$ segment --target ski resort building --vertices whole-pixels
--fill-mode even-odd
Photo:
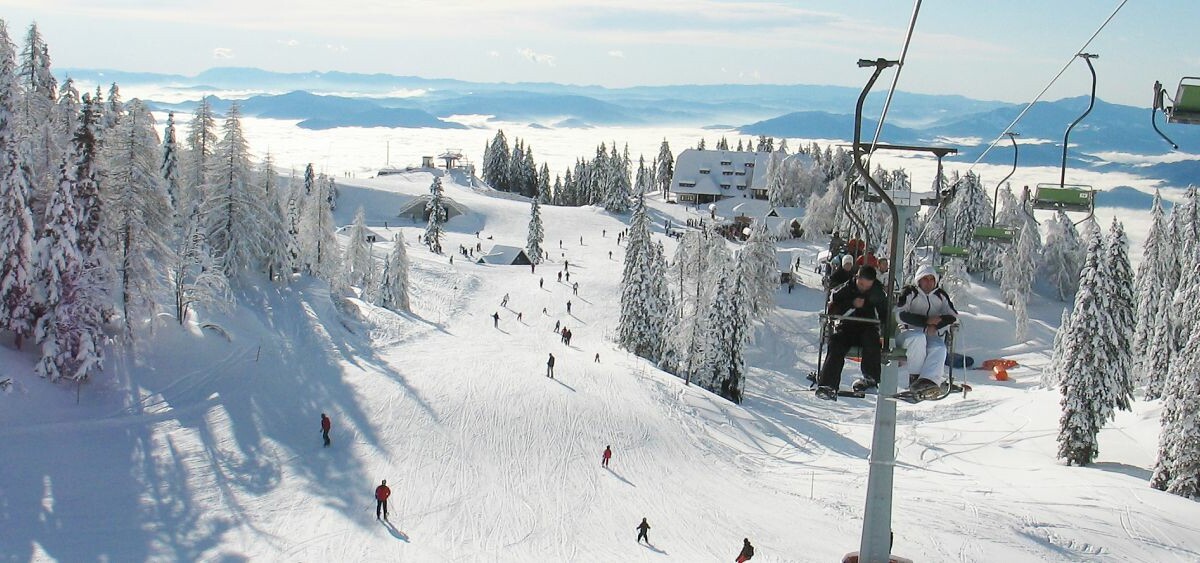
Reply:
[[[429,216],[429,212],[426,207],[432,196],[430,195],[421,195],[413,198],[401,207],[397,214],[398,217],[411,219],[415,223],[419,221],[428,221]],[[448,220],[459,215],[466,214],[468,210],[463,206],[449,197],[443,196],[442,201],[447,212],[446,219]]]
[[[738,197],[768,200],[767,171],[772,153],[762,152],[686,149],[677,156],[670,189],[677,194],[677,201],[696,204],[713,202],[724,199]],[[799,159],[802,166],[812,166],[813,160],[807,155],[798,153],[785,156],[782,162],[790,164]]]
[[[503,245],[494,245],[483,255],[478,258],[477,263],[482,264],[505,265],[530,265],[532,263],[524,249],[518,247]]]

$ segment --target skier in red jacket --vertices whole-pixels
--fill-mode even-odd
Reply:
[[[331,442],[329,437],[329,433],[331,429],[331,420],[325,413],[321,413],[321,424],[322,434],[324,442],[324,447],[329,447]]]
[[[391,493],[390,489],[386,484],[386,480],[382,480],[382,483],[375,490],[375,497],[377,501],[376,515],[378,520],[380,517],[380,512],[382,509],[382,516],[383,520],[388,520],[388,512],[387,501]]]
[[[606,447],[602,455],[602,467],[607,468],[612,454],[610,446],[606,446]]]

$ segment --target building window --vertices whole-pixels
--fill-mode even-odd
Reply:
[[[746,189],[746,185],[742,184],[737,185],[737,187],[738,190],[744,190]]]
[[[752,162],[746,162],[744,166],[748,168],[752,168],[754,167],[754,163]]]
[[[734,174],[734,172],[732,171],[723,171],[722,175],[723,174],[725,176],[729,176]]]
[[[680,181],[679,183],[679,187],[688,187],[686,188],[695,187],[697,182]]]
[[[726,166],[728,166],[732,164],[732,161],[721,161],[721,165]]]
[[[744,171],[736,171],[735,174],[739,176],[745,176],[746,174],[747,173],[743,170]]]
[[[728,189],[732,186],[729,184],[722,184],[719,186],[723,189]]]
[[[710,169],[701,169],[698,171],[702,174],[708,174],[710,173]]]

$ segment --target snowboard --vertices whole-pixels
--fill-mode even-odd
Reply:
[[[944,365],[958,368],[970,368],[974,366],[975,360],[973,357],[964,355],[959,353],[955,353],[951,355],[948,355]]]

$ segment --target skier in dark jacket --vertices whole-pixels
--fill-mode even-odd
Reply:
[[[754,549],[747,537],[744,541],[743,547],[736,560],[736,563],[744,563],[752,558],[754,554]]]
[[[497,310],[492,316],[494,320],[494,328],[498,328],[499,315]]]
[[[554,378],[554,372],[555,358],[552,353],[549,356],[547,363],[547,377]]]
[[[324,443],[324,447],[329,447],[331,443],[329,435],[331,428],[331,420],[325,413],[321,413],[321,423],[322,435]]]
[[[639,543],[644,539],[648,545],[650,543],[648,539],[647,532],[650,528],[646,518],[643,518],[640,524],[635,528],[639,530],[637,540]]]
[[[868,387],[876,385],[881,374],[881,346],[879,325],[887,319],[887,298],[881,286],[876,280],[876,272],[873,267],[863,266],[855,278],[835,289],[831,295],[827,314],[849,317],[839,321],[828,343],[828,356],[821,368],[817,394],[819,398],[836,400],[846,355],[852,346],[859,345],[862,349],[861,370]],[[875,322],[862,322],[853,319],[861,319]]]
[[[383,520],[388,520],[388,506],[387,502],[391,493],[390,489],[386,484],[386,480],[382,480],[381,484],[375,490],[375,497],[377,501],[377,506],[376,511],[377,519],[379,519],[381,511]]]

